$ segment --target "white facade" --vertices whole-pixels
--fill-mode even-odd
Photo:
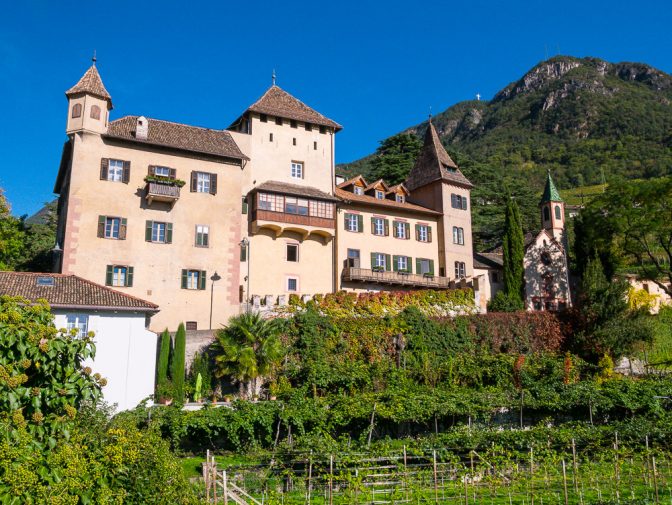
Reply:
[[[87,324],[87,330],[95,333],[94,341],[96,348],[95,358],[85,365],[91,367],[94,373],[99,373],[107,380],[107,384],[103,389],[103,400],[111,405],[116,404],[116,411],[132,409],[154,392],[157,345],[157,335],[145,328],[145,312],[124,312],[66,309],[53,309],[56,329],[68,328],[68,316],[79,316],[80,323],[85,317]]]

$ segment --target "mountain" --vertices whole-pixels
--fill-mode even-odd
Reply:
[[[600,183],[613,177],[648,178],[672,174],[672,76],[643,63],[610,63],[600,59],[558,56],[538,64],[517,81],[510,84],[497,93],[491,101],[465,101],[452,106],[432,119],[447,150],[477,187],[473,192],[474,230],[477,246],[484,248],[500,239],[503,219],[503,203],[510,194],[517,198],[525,216],[526,229],[532,230],[539,225],[535,199],[541,190],[546,171],[550,169],[560,189]],[[339,171],[347,176],[362,172],[365,176],[385,177],[384,148],[360,160],[338,166]],[[424,122],[400,133],[422,136],[428,124]]]

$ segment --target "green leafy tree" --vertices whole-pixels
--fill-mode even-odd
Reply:
[[[24,258],[25,250],[25,234],[21,220],[17,219],[10,214],[10,207],[0,187],[0,270],[14,270],[20,265]]]
[[[56,205],[55,201],[45,205],[44,209],[40,213],[41,217],[39,221],[35,222],[29,222],[22,218],[21,222],[24,232],[24,246],[22,264],[18,267],[22,270],[42,272],[52,271],[53,263],[52,249],[55,245],[56,239],[57,218]]]
[[[413,166],[423,144],[416,135],[409,133],[400,133],[382,141],[373,158],[371,175],[376,179],[384,178],[386,182],[393,185],[404,181]]]
[[[215,376],[219,378],[229,376],[240,384],[241,396],[249,397],[259,394],[263,380],[270,374],[274,367],[283,356],[283,351],[279,336],[279,325],[278,320],[266,320],[257,313],[246,313],[230,318],[228,326],[217,331],[214,345],[215,361]]]
[[[518,304],[519,309],[523,309],[524,273],[524,267],[523,263],[524,251],[524,240],[520,212],[515,200],[510,199],[506,209],[505,228],[503,240],[503,269],[504,291],[512,304]]]
[[[32,303],[25,299],[17,297],[0,296],[0,411],[5,419],[12,423],[14,427],[26,430],[39,440],[47,440],[51,445],[55,444],[55,436],[68,428],[68,423],[76,417],[77,410],[84,402],[95,403],[100,395],[100,388],[106,384],[106,380],[84,365],[84,360],[95,357],[95,348],[91,334],[79,338],[55,329],[49,306],[45,303]]]
[[[186,332],[184,324],[181,322],[176,333],[173,352],[173,357],[171,365],[171,377],[176,401],[181,403],[184,399],[185,368],[186,366]]]

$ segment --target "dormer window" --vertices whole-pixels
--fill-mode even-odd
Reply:
[[[82,105],[79,103],[75,103],[72,108],[71,118],[77,118],[81,117],[82,113]]]
[[[405,198],[404,195],[397,194],[396,197],[396,201],[400,203],[404,203],[405,202]]]
[[[95,120],[99,120],[101,111],[100,107],[97,105],[92,105],[91,109],[90,110],[90,117]]]
[[[354,194],[359,195],[363,195],[364,193],[364,191],[362,187],[360,186],[354,186],[354,191],[353,189]]]
[[[375,195],[377,199],[384,199],[384,192],[379,190],[376,190]]]

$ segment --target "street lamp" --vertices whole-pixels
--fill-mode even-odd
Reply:
[[[209,328],[211,331],[212,327],[212,318],[213,310],[214,288],[214,283],[217,281],[221,280],[221,275],[220,277],[216,271],[215,272],[210,278],[211,282],[211,294],[210,315],[210,321]]]
[[[250,241],[248,237],[244,237],[239,244],[245,251],[245,257],[247,264],[247,274],[245,280],[247,285],[246,292],[246,312],[250,312],[250,253],[251,247]]]

